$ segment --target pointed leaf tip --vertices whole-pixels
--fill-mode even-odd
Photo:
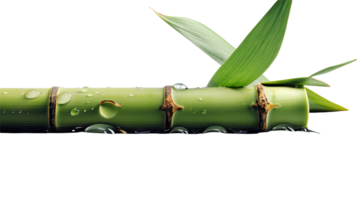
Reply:
[[[148,5],[146,5],[146,8],[150,10],[152,13],[152,6]]]
[[[320,75],[328,73],[337,69],[344,66],[356,61],[357,59],[355,59],[344,63],[329,67],[328,67],[317,72],[309,76],[311,77]]]
[[[146,5],[147,10],[148,8],[152,13],[153,10],[157,12],[157,13],[161,15],[163,14],[165,14],[159,11],[153,7],[149,5]]]
[[[244,40],[224,64],[218,69],[209,82],[207,86],[210,87],[224,86],[229,87],[236,87],[247,86],[263,74],[270,66],[277,56],[284,38],[290,12],[292,1],[290,0],[283,1],[277,1],[248,35]]]
[[[201,23],[197,21],[188,18],[180,17],[176,17],[163,15],[159,15],[158,12],[154,11],[159,17],[169,25],[183,36],[194,44],[213,59],[220,64],[223,64],[234,51],[234,47],[213,31]]]
[[[328,98],[314,90],[312,88],[306,87],[306,92],[309,102],[309,107],[310,113],[318,113],[337,112],[349,112],[352,110],[351,109]]]

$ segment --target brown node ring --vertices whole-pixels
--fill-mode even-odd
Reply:
[[[257,84],[256,85],[257,96],[256,99],[256,103],[251,106],[255,108],[258,110],[258,113],[259,118],[258,123],[259,127],[262,131],[266,130],[268,113],[273,109],[276,108],[280,107],[279,105],[275,105],[270,103],[266,95],[266,93],[263,85],[259,83]]]
[[[164,127],[165,129],[169,129],[172,128],[172,120],[175,113],[176,112],[179,110],[183,110],[183,107],[180,106],[175,103],[173,99],[172,92],[172,86],[165,86],[164,93],[164,100],[163,104],[160,108],[160,109],[165,111],[165,122]]]
[[[48,115],[48,127],[49,131],[55,131],[56,129],[56,109],[57,99],[57,95],[59,88],[60,87],[54,86],[56,87],[52,87],[50,91],[49,98]]]

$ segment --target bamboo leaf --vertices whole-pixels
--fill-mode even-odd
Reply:
[[[311,77],[315,76],[325,74],[335,70],[341,67],[351,63],[357,60],[357,59],[351,61],[337,65],[330,67],[326,68],[315,73],[308,77],[297,78],[280,80],[276,81],[262,82],[263,85],[267,85],[284,86],[292,86],[303,85],[318,86],[322,86],[329,87],[329,85],[323,82],[313,78]]]
[[[146,7],[158,18],[187,41],[218,65],[222,65],[229,57],[233,53],[236,48],[233,44],[220,34],[216,31],[200,21],[189,17],[170,15],[164,14],[154,8],[154,7],[147,5]]]
[[[309,89],[307,88],[306,87],[307,97],[308,95],[310,113],[319,112],[327,112],[342,111],[346,111],[349,110],[345,108],[328,100]]]
[[[188,18],[168,16],[160,13],[152,9],[157,15],[169,25],[186,38],[190,41],[214,60],[221,65],[224,63],[235,50],[235,48],[220,36],[206,26],[199,22]],[[253,84],[265,81],[270,81],[263,75],[253,82],[255,83]]]
[[[310,76],[311,77],[320,75],[328,73],[341,67],[351,63],[357,60],[356,58],[355,60],[354,60],[347,62],[341,64],[326,68],[315,73]]]
[[[224,86],[231,87],[236,87],[247,86],[263,74],[269,67],[276,57],[280,49],[285,33],[289,16],[292,0],[278,0],[273,6],[255,27],[248,35],[240,45],[222,66],[217,71],[208,83],[208,87]]]
[[[310,77],[300,77],[302,78],[297,78],[281,80],[276,81],[262,82],[263,85],[280,86],[300,86],[305,85],[314,86],[331,87],[326,83],[321,81]]]

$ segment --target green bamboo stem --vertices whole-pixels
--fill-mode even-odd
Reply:
[[[94,124],[106,124],[119,127],[127,132],[144,131],[150,131],[163,132],[175,127],[186,127],[189,131],[196,130],[202,130],[211,126],[221,126],[231,130],[240,130],[252,132],[268,131],[280,124],[289,124],[300,127],[307,127],[309,108],[305,87],[286,87],[264,86],[266,96],[271,104],[277,105],[267,114],[266,127],[263,131],[259,125],[259,116],[258,109],[253,105],[257,103],[257,90],[255,86],[238,88],[228,88],[222,87],[200,88],[181,90],[172,89],[172,101],[183,110],[178,109],[174,114],[170,125],[165,125],[165,112],[163,108],[165,92],[164,88],[58,88],[55,116],[56,131],[68,131],[80,127],[85,128]],[[5,130],[45,127],[49,127],[49,94],[51,89],[32,89],[40,92],[37,98],[26,98],[26,93],[31,89],[8,89],[0,88],[0,129]]]

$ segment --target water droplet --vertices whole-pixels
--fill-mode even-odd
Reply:
[[[110,119],[116,116],[116,115],[121,108],[121,104],[119,103],[115,103],[114,101],[106,100],[101,102],[99,107],[99,111],[102,116],[107,119]]]
[[[72,129],[72,132],[75,132],[75,129]]]
[[[184,84],[180,83],[177,83],[173,85],[173,88],[177,90],[186,90],[187,88],[188,87]]]
[[[20,115],[22,112],[22,110],[20,110],[19,113]]]
[[[221,126],[211,126],[207,128],[201,133],[207,134],[205,133],[210,134],[227,134],[227,130]]]
[[[5,94],[5,95],[9,93],[7,92],[2,93]]]
[[[86,112],[86,109],[84,109],[83,112]]]
[[[115,135],[115,131],[113,130],[118,130],[118,129],[111,125],[105,124],[94,124],[89,126],[83,131],[86,133],[93,134],[110,135]]]
[[[197,100],[201,101],[204,99],[202,98],[200,98]]]
[[[202,114],[206,114],[207,112],[207,110],[202,110],[201,112]]]
[[[84,86],[81,90],[81,92],[85,93],[90,91],[90,89],[86,86]]]
[[[75,107],[76,108],[72,108],[70,113],[71,113],[72,116],[77,116],[80,112],[80,110],[79,109]]]
[[[86,96],[91,97],[94,95],[90,93]]]
[[[131,94],[128,96],[132,97],[135,95]]]
[[[26,98],[35,98],[39,96],[40,94],[40,92],[36,90],[32,89],[34,90],[30,90],[26,92]]]
[[[72,94],[67,92],[66,92],[59,94],[57,98],[57,103],[60,104],[68,104],[66,103],[70,102],[71,98],[72,98]]]
[[[173,128],[170,132],[171,133],[179,133],[188,134],[188,130],[186,128],[182,127],[177,127]]]
[[[94,110],[94,107],[92,107],[91,110]]]

